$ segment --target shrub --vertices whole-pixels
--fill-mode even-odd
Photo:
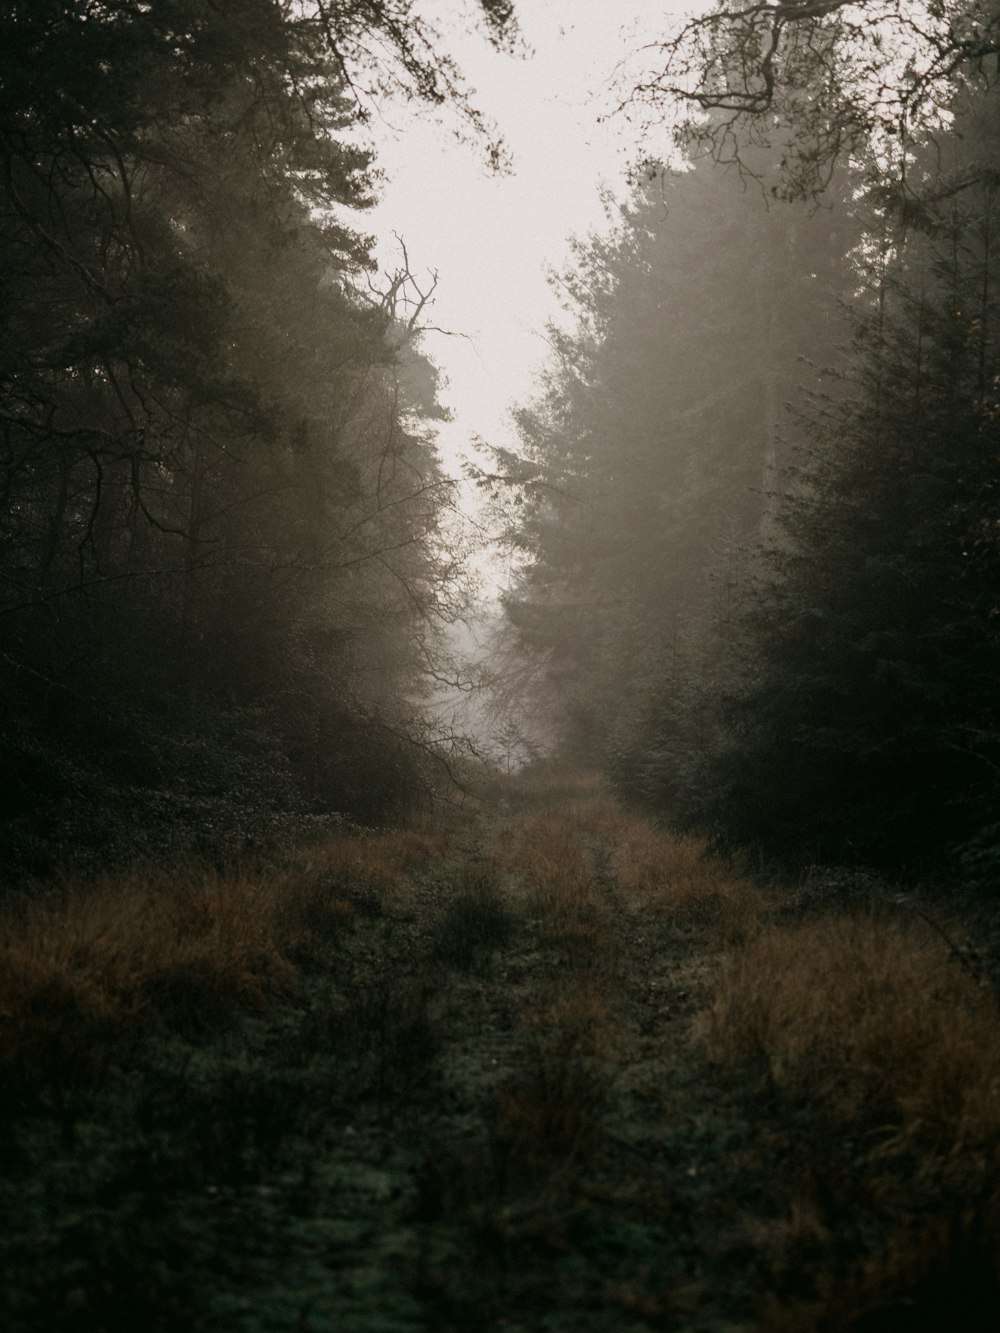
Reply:
[[[515,918],[502,896],[493,873],[483,870],[464,884],[460,891],[449,903],[435,927],[433,952],[436,957],[455,967],[467,968],[484,953],[502,947],[511,937],[515,928]]]
[[[643,908],[676,916],[680,920],[711,929],[729,942],[742,938],[756,929],[765,907],[763,895],[745,880],[734,875],[722,860],[709,854],[702,840],[657,830],[644,821],[635,820],[612,857],[612,868],[619,886]]]

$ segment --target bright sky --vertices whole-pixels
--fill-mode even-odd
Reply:
[[[613,97],[608,83],[617,62],[641,44],[643,34],[662,34],[682,12],[698,7],[697,0],[517,0],[521,32],[533,55],[525,60],[492,51],[482,34],[466,34],[458,21],[436,20],[475,94],[473,101],[499,128],[515,162],[512,175],[491,177],[477,148],[456,143],[447,128],[401,110],[374,124],[379,163],[388,178],[378,210],[364,219],[363,227],[378,234],[381,265],[391,271],[401,262],[396,230],[406,242],[412,271],[421,283],[433,269],[440,279],[426,321],[466,337],[426,334],[423,347],[449,380],[443,397],[456,418],[439,433],[443,457],[453,466],[476,434],[493,443],[513,443],[508,407],[532,394],[533,374],[545,357],[544,326],[558,308],[545,279],[546,266],[560,267],[568,255],[568,239],[602,224],[599,190],[602,181],[622,193],[630,157],[629,127],[619,119],[597,124]],[[427,14],[449,10],[448,0],[425,5]]]

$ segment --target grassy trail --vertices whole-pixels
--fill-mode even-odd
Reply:
[[[927,924],[887,903],[846,911],[803,894],[765,894],[702,852],[615,807],[587,778],[565,777],[541,787],[516,782],[438,832],[330,838],[266,869],[226,874],[190,869],[64,890],[5,912],[0,987],[5,1091],[0,1152],[1,1327],[12,1330],[315,1330],[319,1333],[476,1333],[487,1330],[887,1333],[994,1327],[1000,1292],[1000,1029],[989,985]]]

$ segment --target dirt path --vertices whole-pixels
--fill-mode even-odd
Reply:
[[[471,844],[466,830],[459,880],[474,866],[513,914],[512,935],[494,949],[486,939],[475,967],[450,981],[439,1019],[451,1036],[442,1067],[451,1114],[434,1113],[430,1132],[440,1145],[432,1190],[437,1217],[474,1219],[480,1259],[496,1277],[488,1302],[479,1291],[476,1308],[491,1310],[489,1327],[593,1329],[662,1328],[679,1320],[692,1331],[749,1328],[755,1301],[746,1262],[745,1217],[748,1183],[739,1179],[741,1154],[748,1151],[753,1132],[727,1095],[694,1030],[694,1017],[706,1005],[726,933],[726,907],[721,895],[709,911],[671,910],[659,899],[661,870],[642,879],[636,858],[661,859],[663,847],[635,847],[649,830],[598,797],[482,821]],[[439,1315],[447,1328],[471,1327],[467,1305]]]
[[[437,1313],[444,1328],[608,1330],[677,1328],[696,1333],[766,1330],[776,1333],[918,1333],[953,1322],[967,1330],[990,1328],[999,1293],[994,1256],[978,1239],[985,1215],[964,1209],[968,1181],[932,1156],[909,1160],[887,1115],[884,1088],[893,1071],[899,1022],[876,998],[898,986],[901,1020],[921,999],[907,988],[947,994],[959,968],[891,918],[845,918],[827,940],[824,924],[781,927],[783,907],[689,841],[670,837],[591,790],[485,818],[465,850],[487,890],[508,907],[517,926],[501,941],[483,940],[478,965],[452,982],[443,1027],[453,1034],[467,1025],[451,1091],[462,1115],[439,1120],[435,1216],[474,1227],[475,1245],[464,1257],[468,1270],[491,1274],[471,1304],[444,1304]],[[767,1066],[715,1060],[706,1036],[725,970],[757,939],[774,942],[774,963],[759,949],[764,1002],[790,967],[820,1053],[816,1066],[845,1105],[827,1104],[818,1089],[775,1086]],[[926,1032],[904,1061],[948,1051],[932,1002]],[[862,1018],[885,1026],[872,1048],[885,1067],[852,1046],[851,1026]],[[869,961],[836,960],[838,930],[869,952]],[[848,995],[843,1016],[830,1021],[839,990]],[[845,1109],[870,1100],[877,1120]],[[897,950],[899,977],[878,972]],[[854,990],[865,1009],[851,1011]]]

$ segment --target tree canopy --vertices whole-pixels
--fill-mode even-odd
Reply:
[[[917,870],[942,859],[971,873],[992,873],[996,861],[998,741],[995,688],[998,659],[996,510],[1000,437],[1000,308],[997,297],[998,176],[982,171],[984,161],[997,162],[996,95],[992,89],[986,106],[963,98],[954,104],[955,134],[923,166],[933,172],[937,206],[869,271],[867,299],[857,304],[851,394],[813,417],[814,443],[780,515],[780,539],[766,552],[752,610],[744,624],[743,673],[723,704],[717,751],[705,756],[694,796],[701,821],[733,844],[752,842],[785,858],[873,862]]]
[[[577,244],[573,268],[554,279],[565,300],[569,322],[549,329],[552,350],[539,398],[518,413],[523,455],[497,459],[500,473],[522,485],[522,504],[515,510],[515,536],[528,555],[523,577],[508,599],[508,613],[523,639],[547,655],[550,686],[575,751],[590,761],[604,763],[627,742],[638,700],[676,648],[685,627],[704,612],[740,547],[754,538],[770,512],[791,425],[784,406],[800,384],[815,383],[825,353],[832,356],[837,337],[837,259],[846,243],[841,214],[767,209],[739,181],[704,162],[685,172],[658,174],[638,188],[629,204],[609,219],[609,231]],[[817,359],[812,365],[800,355],[807,346]]]
[[[121,813],[130,802],[154,826],[164,811],[194,837],[276,815],[334,809],[374,817],[412,798],[430,738],[415,705],[444,648],[439,629],[462,599],[460,562],[442,541],[454,486],[441,472],[434,449],[435,369],[422,357],[408,273],[373,297],[371,244],[353,221],[372,199],[372,159],[355,132],[368,90],[388,78],[433,105],[449,100],[474,128],[481,125],[439,40],[403,0],[340,5],[252,0],[34,0],[0,8],[0,436],[3,518],[0,546],[0,663],[6,704],[1,729],[3,799],[12,842],[30,863],[53,825],[71,840],[128,838]],[[509,5],[482,3],[493,41],[511,32]]]
[[[781,174],[769,188],[788,197],[817,197],[848,163],[876,159],[904,167],[907,143],[940,124],[951,99],[953,77],[966,71],[995,80],[1000,74],[1000,10],[994,0],[722,0],[646,47],[622,66],[620,110],[640,120],[656,157],[655,134],[664,123],[672,123],[682,144],[755,173],[748,146],[766,146],[780,156]]]
[[[839,4],[722,6],[692,20],[661,48],[662,74],[634,91],[657,111],[673,96],[696,108],[679,132],[695,162],[660,189],[654,170],[616,231],[578,247],[573,270],[560,281],[579,312],[570,330],[556,330],[542,397],[520,413],[526,458],[502,463],[523,491],[514,528],[528,555],[508,612],[521,644],[534,649],[558,683],[563,746],[598,763],[623,792],[723,845],[797,867],[814,861],[877,864],[896,873],[993,876],[997,860],[997,465],[1000,427],[996,259],[999,137],[996,6]],[[838,302],[849,311],[852,336],[833,314]],[[765,187],[740,193],[749,175]]]

